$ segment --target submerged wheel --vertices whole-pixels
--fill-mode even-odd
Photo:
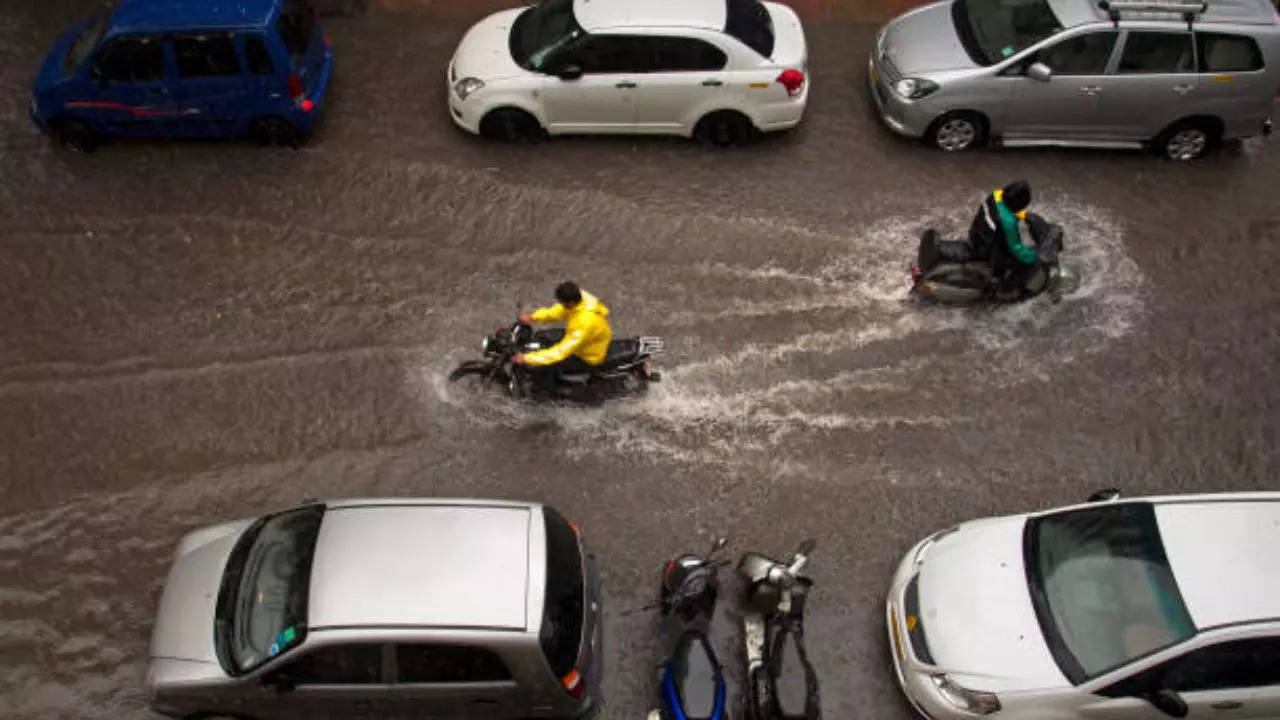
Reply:
[[[293,124],[282,118],[273,116],[255,119],[251,127],[251,134],[254,140],[263,146],[285,146],[296,148],[301,144],[302,135]]]
[[[745,144],[750,138],[754,129],[749,119],[736,111],[717,111],[709,114],[701,119],[695,127],[694,136],[699,143],[707,146],[723,148]]]
[[[928,143],[938,149],[948,152],[961,152],[970,150],[979,145],[985,138],[985,124],[981,117],[973,113],[964,112],[948,113],[937,119],[929,129],[926,135]]]
[[[527,112],[514,108],[498,108],[486,114],[480,123],[480,133],[483,137],[511,142],[533,142],[542,138],[542,129],[536,118]]]
[[[60,145],[88,154],[93,153],[100,144],[101,139],[88,123],[83,119],[72,117],[57,119],[52,126],[55,137]]]

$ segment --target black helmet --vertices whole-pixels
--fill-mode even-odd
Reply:
[[[1029,185],[1026,181],[1019,180],[1011,183],[1004,188],[1002,199],[1006,207],[1013,212],[1019,212],[1027,208],[1031,202],[1031,189]]]
[[[581,291],[577,284],[571,281],[566,281],[558,285],[555,290],[555,297],[562,305],[569,306],[579,303],[582,299]]]

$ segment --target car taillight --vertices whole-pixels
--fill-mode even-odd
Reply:
[[[292,97],[296,100],[303,94],[303,88],[300,76],[296,73],[292,73],[287,77],[288,88]]]
[[[332,48],[332,41],[330,37],[326,33],[324,36],[324,43],[327,48]]]
[[[583,696],[585,688],[581,674],[576,670],[571,670],[561,678],[562,684],[571,697],[575,699],[579,699]]]
[[[799,70],[789,69],[783,71],[776,79],[777,82],[783,85],[789,97],[795,97],[803,88],[805,81],[805,74]]]

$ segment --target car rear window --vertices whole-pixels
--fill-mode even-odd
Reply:
[[[773,52],[775,40],[771,16],[760,0],[727,0],[727,16],[725,32],[741,41],[764,57],[769,58]]]
[[[1234,35],[1196,32],[1196,45],[1200,71],[1210,73],[1250,71],[1262,70],[1264,64],[1260,50],[1252,38]]]
[[[585,585],[582,556],[576,531],[564,517],[550,507],[543,507],[546,543],[546,577],[543,616],[539,638],[542,649],[554,674],[561,678],[574,669],[579,655],[584,621],[584,595]]]
[[[315,17],[315,12],[307,0],[286,0],[282,8],[276,23],[277,30],[289,53],[295,61],[306,53],[314,31]]]

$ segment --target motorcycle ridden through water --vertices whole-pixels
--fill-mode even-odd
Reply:
[[[747,583],[742,620],[746,662],[746,712],[748,720],[817,720],[821,717],[817,675],[808,658],[804,640],[803,622],[805,607],[812,580],[801,574],[817,544],[813,539],[803,541],[787,563],[778,562],[759,553],[745,553],[738,565],[738,572]]]
[[[1019,302],[1047,292],[1057,301],[1063,276],[1059,258],[1063,245],[1063,229],[1060,225],[1046,223],[1036,240],[1036,263],[1017,292],[1004,297],[999,291],[999,278],[995,277],[989,257],[975,253],[973,246],[966,240],[945,241],[934,229],[927,230],[921,235],[917,261],[910,269],[912,284],[911,295],[948,304],[966,304],[984,300],[999,302]]]
[[[723,670],[709,640],[710,627],[715,611],[718,588],[717,572],[726,561],[714,559],[715,554],[724,547],[726,540],[719,537],[706,557],[690,553],[678,556],[667,563],[663,572],[659,607],[664,660],[660,668],[659,694],[661,707],[648,712],[648,720],[721,720],[726,717],[726,688]]]
[[[531,325],[519,321],[509,326],[500,326],[482,341],[483,359],[465,361],[449,374],[450,382],[470,377],[483,383],[500,386],[514,399],[596,401],[611,397],[644,393],[649,383],[660,381],[660,373],[652,369],[652,356],[663,351],[664,343],[660,337],[642,336],[612,340],[605,361],[586,373],[574,374],[556,373],[549,381],[539,381],[527,367],[511,364],[511,358],[518,353],[530,352],[553,345],[563,337],[563,329],[534,331]]]

